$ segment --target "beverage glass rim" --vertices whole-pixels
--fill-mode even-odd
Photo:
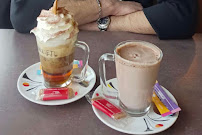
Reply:
[[[117,48],[121,46],[122,45],[126,44],[127,43],[131,43],[129,42],[136,43],[134,42],[138,43],[137,42],[141,43],[145,43],[147,44],[142,44],[140,45],[146,46],[150,48],[153,49],[149,46],[148,45],[148,44],[152,46],[154,48],[158,50],[160,54],[157,60],[158,60],[157,63],[158,63],[162,60],[163,56],[163,53],[161,49],[154,44],[146,41],[138,40],[125,40],[127,41],[123,41],[119,43],[119,44],[115,46],[114,51],[114,53],[117,57],[125,62],[130,63],[128,64],[132,64],[145,65],[143,64],[138,63],[140,62],[136,62],[125,59],[118,54],[117,52]],[[145,63],[149,65],[146,66],[157,64],[155,63]]]

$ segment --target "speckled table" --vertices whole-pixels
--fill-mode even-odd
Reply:
[[[95,115],[91,107],[84,97],[83,98],[73,103],[59,106],[43,106],[31,102],[22,97],[18,91],[16,85],[18,77],[23,70],[29,66],[39,61],[35,37],[29,34],[20,34],[12,30],[0,30],[0,63],[1,61],[0,71],[0,135],[83,135],[119,135],[123,134],[112,129],[103,124]],[[99,85],[98,68],[98,59],[103,53],[110,52],[112,53],[115,46],[120,42],[126,40],[144,40],[155,44],[162,49],[164,56],[161,65],[158,79],[161,84],[168,89],[176,98],[182,110],[176,123],[170,129],[158,134],[167,135],[201,135],[202,133],[201,126],[202,128],[202,91],[201,87],[202,83],[202,34],[196,34],[192,39],[180,40],[159,40],[156,36],[135,34],[122,32],[83,32],[81,31],[79,35],[79,40],[85,41],[89,45],[91,50],[89,64],[95,71],[98,79],[93,90]],[[115,71],[109,71],[107,77],[108,79],[115,77]],[[110,63],[107,68],[113,69],[114,65]]]

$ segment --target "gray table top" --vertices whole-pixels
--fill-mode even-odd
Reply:
[[[123,134],[108,127],[97,118],[88,102],[83,98],[73,103],[59,106],[43,106],[31,102],[22,97],[18,91],[16,86],[17,80],[22,71],[29,66],[39,61],[35,37],[29,34],[20,34],[12,30],[0,30],[0,63],[1,61],[0,71],[0,135],[10,135],[14,134],[19,135],[57,135],[55,134],[62,135],[99,135],[103,134],[108,135],[119,135]],[[192,39],[180,40],[159,40],[156,36],[135,34],[122,32],[80,32],[78,39],[84,41],[89,45],[91,50],[89,64],[95,71],[98,79],[93,90],[99,85],[98,68],[98,59],[102,54],[107,52],[112,53],[115,46],[120,42],[126,40],[144,40],[155,44],[162,49],[164,56],[160,69],[158,81],[165,87],[175,96],[182,110],[176,123],[170,129],[158,134],[167,135],[181,135],[202,134],[202,118],[201,114],[202,110],[202,92],[201,88],[202,78],[202,52],[202,34],[196,34]],[[108,78],[112,78],[115,77],[115,72],[108,72]],[[108,68],[114,66],[113,64],[109,64]]]

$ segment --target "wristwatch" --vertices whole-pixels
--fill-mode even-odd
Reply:
[[[101,31],[107,31],[107,29],[109,25],[111,20],[110,21],[110,17],[103,17],[105,18],[101,18],[97,20],[98,27],[100,30]]]

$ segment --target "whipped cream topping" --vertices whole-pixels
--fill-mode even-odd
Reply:
[[[79,31],[78,29],[78,25],[75,21],[72,15],[64,8],[59,8],[58,7],[56,16],[52,11],[52,8],[48,10],[42,10],[40,14],[37,18],[38,24],[37,22],[37,27],[35,27],[32,31],[31,29],[31,33],[34,33],[38,40],[39,40],[42,42],[46,42],[51,40],[54,39],[54,40],[58,38],[59,41],[63,40],[63,41],[67,40],[76,36]]]

